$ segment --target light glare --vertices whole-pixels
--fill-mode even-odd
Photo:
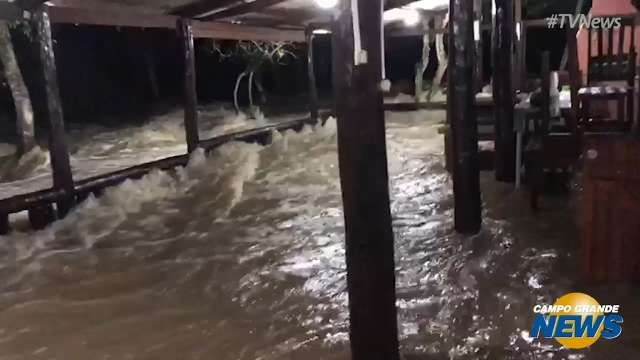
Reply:
[[[400,8],[389,10],[384,12],[383,18],[385,22],[390,22],[403,21],[405,25],[410,27],[416,25],[420,22],[421,18],[420,13],[416,10],[412,9]]]
[[[315,0],[318,6],[324,9],[328,9],[336,7],[338,3],[338,0]]]

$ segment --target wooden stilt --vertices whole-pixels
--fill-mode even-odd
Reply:
[[[465,233],[477,233],[481,228],[481,201],[480,190],[477,121],[475,106],[474,73],[475,61],[474,30],[474,7],[473,2],[466,0],[451,0],[450,12],[449,33],[453,34],[455,28],[456,37],[450,37],[449,46],[450,51],[449,60],[449,93],[448,100],[453,111],[449,114],[452,128],[453,156],[453,174],[455,205],[455,227],[458,232]]]
[[[9,215],[6,213],[2,212],[1,214],[0,212],[0,235],[5,235],[9,233],[10,232]]]
[[[474,31],[475,49],[476,55],[475,60],[475,80],[476,86],[475,88],[476,92],[481,92],[484,84],[484,44],[482,34],[482,26],[484,21],[483,8],[484,1],[480,0],[474,0],[474,25],[473,23]]]
[[[496,180],[506,182],[515,182],[515,136],[513,124],[514,104],[514,96],[512,78],[512,54],[513,24],[513,11],[512,0],[494,0],[495,12],[492,37],[493,81],[493,94],[495,106],[495,164]]]
[[[33,229],[37,230],[41,230],[45,228],[50,224],[56,219],[55,213],[52,204],[44,204],[33,208],[28,211],[29,219]]]
[[[346,234],[347,280],[348,285],[350,316],[350,339],[352,360],[399,360],[395,287],[394,244],[390,210],[383,101],[383,95],[380,85],[382,78],[382,0],[346,0],[341,2],[341,10],[334,29],[334,84],[337,107],[339,156]],[[360,37],[362,49],[356,49],[354,36]],[[358,10],[358,17],[354,16],[352,5]],[[359,20],[354,27],[354,18]]]
[[[513,76],[512,80],[514,84],[514,89],[521,90],[525,84],[526,78],[522,78],[525,71],[524,46],[523,40],[524,40],[523,34],[525,31],[525,25],[522,18],[522,13],[523,7],[522,0],[513,0],[514,16],[514,40],[515,54],[513,68]]]
[[[306,27],[307,56],[309,97],[309,103],[311,118],[317,120],[319,112],[319,103],[317,85],[315,73],[314,54],[314,36],[312,27]]]
[[[177,23],[178,33],[181,39],[184,62],[184,89],[185,123],[186,139],[189,153],[193,151],[198,147],[199,141],[198,119],[195,63],[194,42],[192,23],[189,19],[180,18]]]
[[[64,118],[58,84],[57,73],[48,8],[43,5],[34,13],[33,22],[39,48],[40,58],[43,68],[46,100],[50,131],[49,146],[54,188],[64,191],[66,195],[57,204],[58,216],[63,218],[74,205],[74,184],[67,145],[65,137]]]

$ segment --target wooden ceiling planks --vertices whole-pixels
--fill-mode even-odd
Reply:
[[[197,18],[214,12],[232,8],[243,3],[242,1],[236,0],[201,0],[173,9],[169,13],[173,15],[178,15],[193,18]]]
[[[251,13],[258,13],[265,9],[270,7],[288,1],[286,0],[258,0],[248,3],[243,3],[237,6],[226,9],[207,16],[202,17],[203,20],[216,20],[230,18],[244,14]]]
[[[52,23],[65,24],[88,25],[142,28],[156,28],[175,29],[179,16],[171,15],[137,14],[123,9],[103,10],[97,11],[89,9],[49,6],[49,12]],[[206,21],[193,21],[194,36],[198,38],[208,38],[230,40],[283,41],[300,42],[306,42],[304,30],[294,29],[283,29]],[[23,19],[23,13],[21,9],[11,3],[0,1],[0,20],[14,21]]]

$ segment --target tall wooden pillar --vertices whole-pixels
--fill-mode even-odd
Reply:
[[[476,49],[474,45],[474,2],[466,0],[451,0],[450,11],[449,33],[457,36],[450,36],[449,45],[450,52],[449,59],[449,93],[448,100],[451,112],[450,117],[452,131],[453,153],[453,175],[455,206],[455,227],[458,232],[465,233],[477,233],[481,228],[481,202],[479,172],[478,136],[475,103],[474,74]]]
[[[313,33],[313,27],[307,27],[305,32],[306,36],[307,48],[307,61],[308,81],[309,103],[311,118],[317,120],[319,116],[319,103],[317,85],[315,73],[314,54],[314,40],[315,36]]]
[[[197,101],[196,78],[195,63],[194,40],[191,20],[180,18],[177,23],[178,33],[181,39],[184,63],[184,103],[185,111],[184,118],[186,135],[186,139],[188,147],[188,151],[191,152],[197,148],[199,143],[198,117],[197,108]]]
[[[399,360],[395,284],[394,253],[394,241],[391,223],[383,102],[383,95],[380,85],[382,78],[382,18],[383,0],[345,0],[341,2],[340,14],[334,25],[334,85],[337,109],[340,170],[345,219],[347,274],[350,316],[350,341],[353,360]],[[352,10],[352,4],[359,11],[356,15]],[[356,47],[361,43],[361,51]]]
[[[496,180],[506,182],[515,182],[515,138],[513,116],[514,118],[514,95],[512,79],[512,42],[514,29],[513,24],[513,0],[494,0],[494,16],[492,37],[493,81],[493,93],[495,108],[494,112],[495,120],[495,164]]]
[[[9,217],[8,213],[0,212],[0,235],[5,235],[9,233],[10,231]]]
[[[525,84],[523,76],[525,70],[524,47],[524,38],[523,33],[525,32],[524,23],[522,17],[522,13],[523,7],[522,0],[513,0],[514,14],[514,42],[515,40],[514,49],[514,61],[513,66],[514,72],[512,81],[514,82],[514,89],[521,90]]]
[[[484,45],[482,33],[482,27],[484,23],[483,7],[484,1],[480,0],[474,0],[474,20],[473,24],[476,56],[475,69],[476,92],[481,92],[484,84]]]
[[[33,25],[38,45],[45,87],[46,107],[50,130],[49,141],[49,146],[54,188],[62,190],[66,193],[57,204],[58,217],[64,217],[75,204],[74,195],[74,184],[65,134],[63,109],[62,107],[58,83],[54,49],[52,38],[51,25],[47,6],[42,4],[34,14]]]

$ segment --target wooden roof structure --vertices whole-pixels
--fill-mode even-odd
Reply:
[[[335,9],[321,9],[314,0],[121,0],[0,0],[0,20],[17,20],[29,18],[29,12],[43,4],[48,5],[52,23],[148,28],[166,28],[175,29],[178,18],[193,18],[194,37],[199,38],[214,38],[234,40],[256,40],[305,42],[304,28],[310,25],[329,23],[335,15]],[[435,0],[385,0],[385,10],[399,8],[412,4]],[[441,14],[443,9],[433,10]],[[428,12],[432,10],[422,10]]]

